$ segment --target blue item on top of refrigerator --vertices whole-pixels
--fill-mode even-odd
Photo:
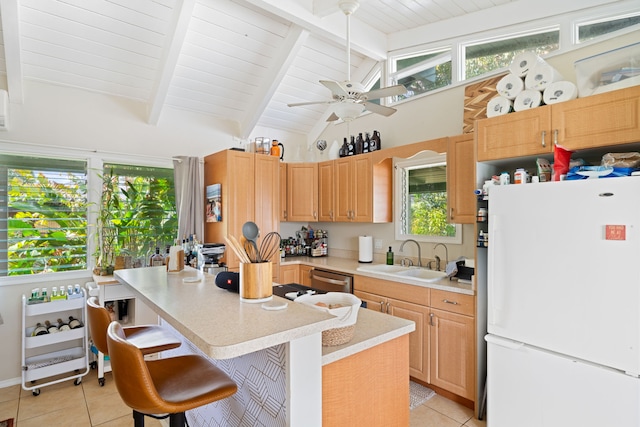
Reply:
[[[570,169],[566,176],[566,180],[579,180],[593,178],[608,178],[630,176],[632,172],[636,171],[636,168],[628,168],[605,166],[578,166]]]

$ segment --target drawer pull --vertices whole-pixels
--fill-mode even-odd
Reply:
[[[430,315],[429,323],[431,326],[435,326],[433,322],[434,314],[435,313],[430,313],[429,317]]]
[[[456,305],[460,304],[459,303],[455,301],[451,301],[447,299],[443,299],[443,302],[449,304]]]

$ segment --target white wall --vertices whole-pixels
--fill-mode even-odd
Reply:
[[[168,108],[164,110],[156,127],[146,123],[146,106],[141,102],[30,81],[25,81],[25,101],[23,105],[10,104],[9,131],[0,132],[0,151],[6,151],[7,147],[26,143],[44,153],[57,147],[104,152],[129,154],[136,162],[147,157],[168,159],[175,155],[202,156],[241,144],[233,137],[238,133],[235,125],[205,116]],[[464,87],[457,87],[399,105],[397,114],[388,118],[368,114],[350,124],[350,133],[380,130],[383,140],[383,148],[459,134],[462,129],[463,101]],[[11,285],[2,285],[0,280],[0,314],[4,322],[0,326],[0,341],[3,345],[0,367],[0,387],[20,382],[21,295],[39,284],[22,282]],[[395,241],[392,224],[339,224],[323,223],[316,226],[328,229],[330,248],[357,252],[357,235],[368,234],[383,240],[383,247],[375,253],[381,257],[391,244],[399,258],[399,242]],[[573,62],[577,59],[640,41],[640,30],[613,40],[593,45],[549,60],[569,80],[575,81]],[[305,137],[273,130],[257,128],[251,137],[262,136],[278,139],[286,145],[285,161],[293,160],[299,148],[304,156],[308,155]],[[464,245],[449,245],[449,258],[473,255],[474,232],[472,226],[465,226],[463,232]],[[331,143],[335,138],[339,141],[349,133],[345,124],[331,126],[319,137]],[[285,236],[292,235],[302,224],[286,223],[281,226]],[[423,258],[433,258],[433,244],[423,244]],[[77,277],[63,281],[64,284],[85,283],[91,277]],[[407,248],[406,256],[415,256],[414,248]],[[49,287],[58,285],[50,282]]]

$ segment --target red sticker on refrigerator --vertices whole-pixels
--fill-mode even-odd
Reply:
[[[606,232],[605,233],[605,240],[626,240],[626,225],[606,225],[605,228]]]

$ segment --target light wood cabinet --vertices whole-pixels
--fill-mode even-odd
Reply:
[[[333,171],[334,178],[333,183],[333,220],[340,222],[364,222],[375,223],[390,222],[392,218],[392,161],[389,157],[374,165],[372,158],[372,153],[368,153],[334,160]]]
[[[549,154],[553,153],[554,144],[558,144],[571,151],[638,142],[640,138],[640,86],[634,87],[587,97],[477,121],[475,130],[478,162]]]
[[[430,383],[469,400],[475,400],[475,383],[476,379],[475,370],[476,357],[475,344],[475,297],[441,290],[431,289],[429,318],[430,366],[429,371]]]
[[[222,210],[222,222],[205,223],[204,240],[208,242],[224,242],[225,236],[232,235],[239,239],[242,234],[242,225],[247,221],[254,221],[260,229],[263,236],[272,231],[279,231],[279,162],[276,157],[244,152],[233,150],[226,150],[204,157],[204,177],[205,187],[214,184],[221,184],[223,197]],[[231,250],[226,250],[223,258],[230,270],[239,271],[239,260]],[[273,273],[276,280],[278,276],[279,254],[272,259],[274,263]]]
[[[287,204],[288,200],[287,195],[287,164],[282,162],[279,165],[279,187],[280,203],[279,216],[281,222],[285,222],[288,220],[287,215]]]
[[[335,189],[334,185],[335,161],[325,161],[319,163],[318,168],[319,179],[318,180],[318,193],[319,197],[318,204],[318,209],[319,213],[318,220],[322,222],[330,222],[334,221]]]
[[[289,163],[287,166],[287,221],[318,221],[318,163]]]
[[[475,184],[475,144],[473,134],[467,134],[449,138],[447,154],[447,185],[449,212],[449,222],[459,224],[474,224],[476,219],[476,198],[474,194]]]
[[[278,283],[282,284],[297,283],[299,282],[299,265],[286,265],[284,266],[282,265],[280,266]]]
[[[476,361],[475,338],[475,296],[415,286],[357,275],[354,279],[354,294],[368,304],[366,308],[411,320],[416,323],[416,330],[409,335],[409,363],[411,376],[471,401],[476,401],[475,384]]]
[[[305,286],[311,287],[311,272],[313,269],[313,267],[307,265],[303,265],[301,264],[299,268],[299,283]]]

